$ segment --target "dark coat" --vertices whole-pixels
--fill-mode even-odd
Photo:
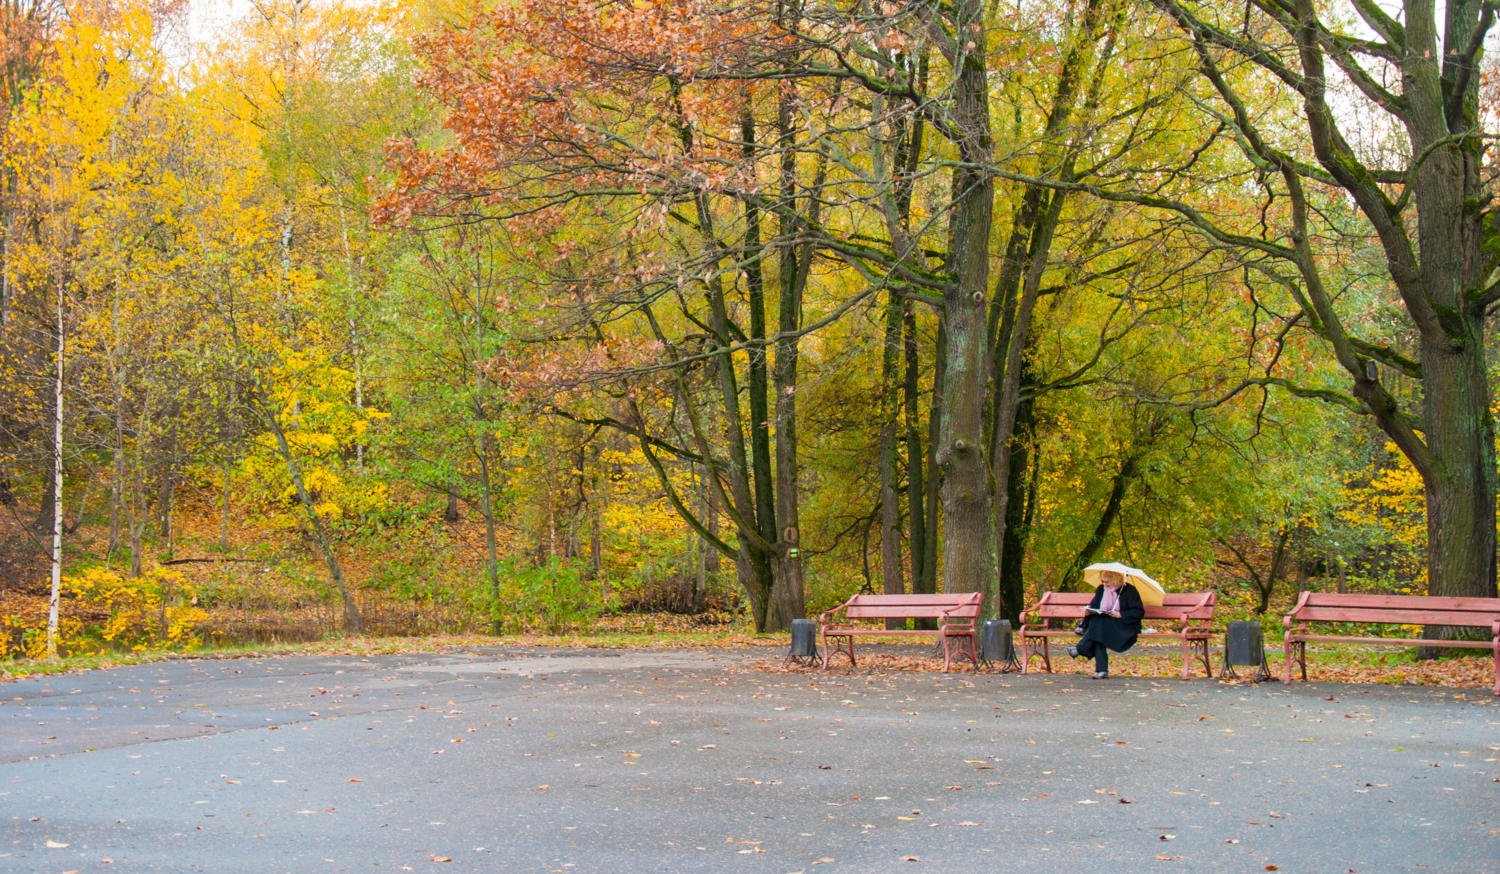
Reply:
[[[1087,617],[1083,638],[1101,643],[1110,650],[1123,653],[1134,645],[1140,632],[1145,610],[1140,595],[1132,585],[1126,583],[1119,589],[1120,618],[1102,615],[1091,615]],[[1098,586],[1090,605],[1097,609],[1101,603],[1105,587]]]

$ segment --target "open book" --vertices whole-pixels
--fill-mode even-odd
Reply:
[[[1102,615],[1106,613],[1104,610],[1090,606],[1084,608],[1084,613],[1092,615]]]

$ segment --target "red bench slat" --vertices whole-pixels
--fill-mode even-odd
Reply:
[[[1322,607],[1306,607],[1296,613],[1297,621],[1373,623],[1386,624],[1464,626],[1488,628],[1500,619],[1500,610],[1489,613],[1471,611],[1396,609],[1348,608],[1326,606]]]
[[[1429,642],[1444,648],[1489,648],[1493,645],[1490,641],[1472,640],[1460,640],[1428,641],[1410,638],[1389,638],[1355,637],[1332,635],[1304,635],[1298,634],[1295,640],[1311,642],[1342,642],[1377,645],[1419,646]]]
[[[1382,595],[1303,592],[1299,597],[1299,605],[1314,606],[1332,606],[1362,608],[1414,608],[1419,609],[1500,611],[1500,598],[1467,598],[1432,597],[1415,595]]]
[[[820,618],[821,634],[824,644],[823,670],[827,670],[833,650],[828,641],[830,637],[847,641],[837,649],[850,657],[851,670],[855,663],[853,637],[868,635],[937,635],[942,643],[945,657],[944,672],[951,668],[950,639],[958,641],[959,654],[967,655],[978,669],[977,655],[974,651],[974,631],[982,600],[982,593],[944,593],[907,595],[857,594],[838,607],[823,613]],[[931,618],[943,620],[938,629],[896,630],[854,626],[854,621],[862,619],[905,619],[910,618]],[[833,623],[834,614],[844,612],[844,620],[840,623]]]
[[[945,615],[962,618],[977,617],[980,608],[979,604],[974,605],[906,606],[878,607],[862,605],[849,607],[846,612],[848,619],[905,618],[939,618]]]
[[[1301,669],[1302,677],[1306,682],[1306,643],[1311,642],[1344,642],[1421,647],[1489,648],[1493,651],[1495,676],[1494,694],[1500,697],[1500,598],[1455,598],[1406,595],[1372,595],[1302,592],[1294,609],[1283,617],[1285,663],[1284,684],[1290,684],[1294,659]],[[1491,641],[1447,641],[1419,638],[1405,639],[1307,634],[1309,622],[1343,622],[1369,624],[1428,625],[1487,628],[1491,630]]]
[[[935,594],[897,595],[869,594],[859,594],[852,596],[845,604],[849,605],[865,603],[885,605],[955,604],[979,603],[982,598],[982,593],[969,593],[947,594]]]

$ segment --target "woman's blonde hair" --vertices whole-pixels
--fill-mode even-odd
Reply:
[[[1116,586],[1123,585],[1125,580],[1124,575],[1117,571],[1106,570],[1101,572],[1101,582],[1107,585],[1112,584]]]

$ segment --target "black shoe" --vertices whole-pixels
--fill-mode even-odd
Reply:
[[[1092,679],[1107,679],[1109,675],[1107,671],[1105,672],[1097,672],[1092,675]]]
[[[1067,651],[1069,656],[1076,658],[1080,657],[1078,650],[1076,646],[1069,646]]]

